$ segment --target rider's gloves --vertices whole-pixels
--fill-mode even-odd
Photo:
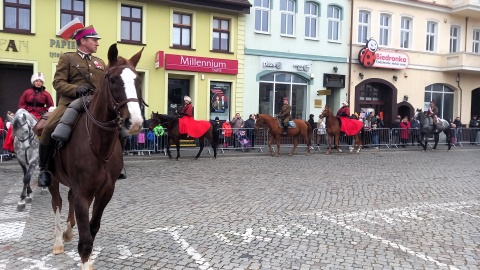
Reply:
[[[81,85],[77,87],[76,92],[77,97],[79,97],[83,95],[88,94],[86,93],[90,90],[86,87],[87,86]]]

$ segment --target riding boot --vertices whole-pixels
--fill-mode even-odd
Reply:
[[[284,126],[283,129],[283,134],[287,134],[288,126]]]
[[[41,187],[47,187],[51,185],[51,172],[47,171],[46,169],[46,165],[50,156],[51,148],[49,145],[44,145],[40,144],[39,147],[39,164],[40,172],[38,178],[38,186]]]

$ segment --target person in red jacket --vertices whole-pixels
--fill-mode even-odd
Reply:
[[[405,116],[400,123],[400,129],[401,127],[400,136],[401,145],[404,149],[408,144],[408,142],[411,125],[409,121],[407,116]]]
[[[24,91],[24,92],[20,98],[18,106],[19,109],[22,108],[26,110],[33,115],[38,119],[45,113],[47,112],[50,107],[54,106],[53,100],[50,94],[46,91],[44,86],[45,80],[43,73],[37,72],[32,75],[31,79],[32,87]]]
[[[339,116],[350,117],[350,111],[348,106],[349,106],[348,102],[345,100],[344,102],[343,100],[342,106],[337,112],[337,117]]]

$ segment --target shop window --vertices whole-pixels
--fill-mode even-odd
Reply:
[[[307,89],[307,81],[303,78],[295,74],[285,73],[270,73],[260,77],[259,92],[259,113],[273,115],[271,116],[278,114],[283,104],[283,98],[288,98],[291,106],[292,106],[292,119],[306,119]]]
[[[428,110],[429,104],[431,100],[435,101],[435,103],[438,108],[438,116],[443,119],[453,119],[454,92],[454,90],[443,84],[434,84],[426,87],[425,90],[424,106],[424,110]]]
[[[217,117],[221,120],[229,120],[229,108],[230,102],[231,84],[224,82],[210,82],[210,119],[213,120]]]
[[[142,43],[142,7],[122,5],[121,8],[121,41],[128,43],[138,43],[138,44]]]
[[[6,32],[31,34],[31,0],[6,0],[3,2],[4,6],[4,25],[3,30]]]
[[[192,14],[185,14],[177,12],[173,12],[173,47],[176,48],[191,49],[192,29]]]
[[[230,20],[226,19],[214,18],[213,21],[213,51],[229,52],[230,36]]]
[[[85,25],[85,1],[83,0],[61,0],[60,9],[60,28],[61,28],[71,21],[77,17],[78,17],[81,22]]]

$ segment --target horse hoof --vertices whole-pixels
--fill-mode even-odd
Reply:
[[[326,155],[330,155],[330,152],[329,151],[324,154]]]
[[[54,245],[53,249],[52,254],[56,255],[61,254],[65,253],[64,252],[64,246],[60,246],[56,247]]]
[[[23,211],[25,208],[25,203],[24,202],[22,203],[23,202],[18,202],[17,207],[17,211]]]
[[[41,194],[42,195],[44,195],[48,193],[48,188],[44,187],[43,189],[42,187]]]
[[[342,153],[343,151],[340,149],[338,149],[338,152]]]
[[[28,196],[25,200],[27,203],[31,203],[32,201],[32,197]]]

